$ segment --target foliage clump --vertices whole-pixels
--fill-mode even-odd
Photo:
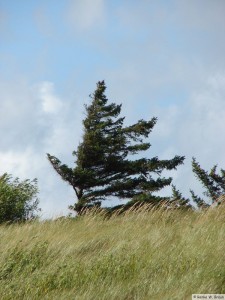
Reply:
[[[37,197],[38,189],[37,184],[37,180],[35,179],[31,181],[27,179],[20,182],[18,178],[12,180],[12,176],[6,173],[0,177],[0,223],[9,222],[14,222],[30,220],[35,218],[37,211],[39,211],[38,207],[39,201]]]

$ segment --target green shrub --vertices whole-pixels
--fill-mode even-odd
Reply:
[[[18,178],[12,180],[12,176],[6,173],[0,177],[0,223],[9,222],[13,222],[24,221],[29,220],[35,218],[36,214],[35,213],[39,210],[38,207],[39,201],[37,197],[38,190],[37,185],[37,178],[32,181],[27,179],[20,182]]]

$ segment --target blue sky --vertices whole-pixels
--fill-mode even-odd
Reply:
[[[201,194],[201,186],[194,177],[191,170],[191,156],[195,157],[206,170],[215,164],[224,169],[225,161],[224,153],[225,141],[222,134],[225,128],[225,2],[221,0],[121,1],[91,0],[33,1],[0,0],[0,127],[1,131],[0,154],[0,173],[7,172],[22,179],[38,177],[39,182],[41,206],[44,218],[68,213],[67,207],[75,201],[73,190],[54,173],[46,158],[46,152],[56,155],[64,162],[72,165],[74,159],[71,154],[81,140],[82,130],[81,122],[84,117],[84,104],[90,101],[88,96],[94,91],[96,82],[104,79],[108,88],[107,95],[110,101],[123,104],[122,115],[126,115],[126,123],[131,124],[142,118],[149,119],[155,115],[159,119],[149,139],[152,146],[147,155],[151,157],[156,155],[160,158],[171,158],[177,154],[186,156],[185,164],[170,174],[174,179],[174,184],[188,197],[190,188]],[[166,189],[163,193],[169,195],[171,189]]]

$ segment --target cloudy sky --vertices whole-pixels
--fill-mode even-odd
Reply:
[[[151,148],[147,154],[149,158],[156,155],[163,159],[168,159],[176,155],[186,155],[185,165],[179,167],[178,172],[171,172],[176,186],[186,197],[190,196],[189,189],[194,189],[197,194],[201,195],[202,189],[191,171],[191,157],[195,157],[202,167],[208,170],[215,164],[220,168],[225,168],[225,136],[225,0],[142,0],[138,1],[76,0],[55,1],[51,0],[0,0],[0,174],[6,172],[22,179],[38,178],[40,192],[39,197],[43,217],[58,216],[69,212],[67,206],[76,202],[72,188],[60,179],[46,159],[46,152],[56,156],[63,162],[73,166],[74,158],[71,154],[81,140],[82,130],[81,122],[84,117],[84,103],[90,103],[89,95],[94,91],[97,81],[105,79],[107,87],[107,95],[110,101],[123,104],[121,114],[126,116],[126,123],[131,124],[142,118],[149,119],[154,116],[158,117],[158,121],[150,137]],[[170,189],[163,192],[170,195]]]

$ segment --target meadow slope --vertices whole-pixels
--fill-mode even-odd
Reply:
[[[225,208],[221,207],[204,212],[182,211],[142,210],[135,212],[130,212],[123,216],[115,216],[109,219],[104,218],[101,214],[91,214],[75,219],[62,219],[54,221],[34,222],[18,225],[0,225],[0,300],[17,299],[76,299],[99,300],[160,299],[191,299],[191,294],[198,293],[225,293]]]

